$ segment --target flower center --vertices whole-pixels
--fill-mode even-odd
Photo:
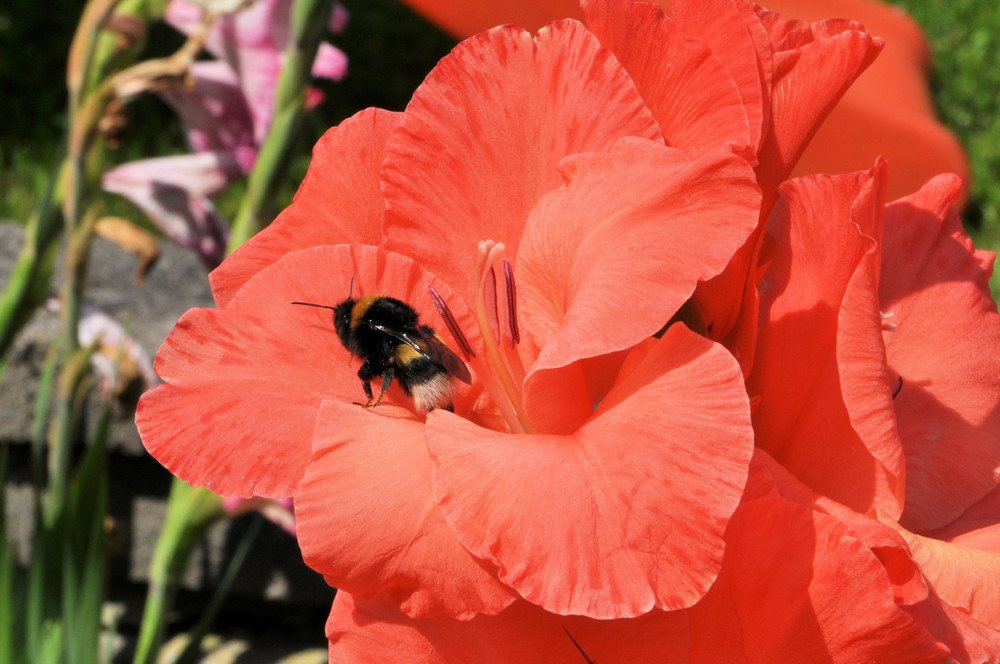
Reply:
[[[431,297],[460,349],[512,430],[519,433],[536,432],[535,428],[528,419],[524,407],[520,388],[524,381],[525,371],[516,347],[520,340],[516,308],[516,292],[511,264],[506,258],[502,258],[504,244],[485,239],[479,243],[475,268],[475,304],[476,316],[486,352],[486,358],[478,357],[443,300],[433,287],[428,286]],[[501,329],[496,290],[496,272],[493,265],[498,261],[502,262],[504,278],[504,325]]]

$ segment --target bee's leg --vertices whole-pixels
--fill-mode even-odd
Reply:
[[[365,407],[369,407],[373,405],[374,395],[370,383],[370,381],[374,379],[369,362],[365,361],[358,370],[357,375],[362,382],[362,386],[367,398],[367,402],[363,404],[355,402],[357,405],[361,405]]]
[[[371,399],[369,398],[370,407],[376,407],[380,402],[383,396],[390,386],[394,376],[394,368],[390,366],[383,372],[382,379],[381,390],[377,398],[374,403],[371,403]]]

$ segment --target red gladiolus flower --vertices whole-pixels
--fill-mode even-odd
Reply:
[[[385,596],[410,616],[499,613],[519,596],[554,613],[610,618],[691,606],[704,596],[721,568],[725,527],[741,497],[752,447],[749,408],[737,363],[721,346],[678,325],[654,339],[702,281],[719,273],[758,222],[760,195],[752,168],[719,137],[689,152],[665,145],[659,124],[619,61],[581,24],[567,20],[532,35],[514,27],[499,28],[464,42],[433,71],[403,114],[366,111],[324,136],[294,205],[211,275],[219,310],[193,310],[184,316],[159,353],[156,369],[167,384],[144,397],[136,420],[149,451],[185,480],[227,495],[295,496],[299,538],[306,560],[335,585],[362,597]],[[422,319],[441,330],[427,287],[437,293],[474,352],[472,385],[456,393],[453,412],[422,414],[394,387],[376,409],[360,409],[357,367],[334,333],[329,312],[291,306],[292,301],[335,305],[350,294],[383,293],[410,303]],[[514,269],[517,305],[496,307],[493,282],[512,290],[513,280],[490,278],[505,258]],[[521,343],[510,345],[515,320]]]
[[[464,41],[432,71],[403,113],[366,110],[325,134],[293,205],[210,275],[218,310],[191,310],[181,319],[156,358],[164,384],[143,397],[136,420],[148,450],[181,478],[225,495],[294,496],[299,541],[306,561],[341,591],[327,627],[337,661],[615,661],[780,661],[797,657],[839,662],[981,660],[996,639],[997,607],[986,592],[994,547],[996,372],[989,362],[940,361],[944,335],[998,348],[997,317],[983,291],[989,256],[975,253],[946,214],[956,183],[946,178],[886,209],[883,163],[868,173],[784,181],[824,115],[880,47],[858,24],[789,22],[739,0],[675,4],[671,17],[652,4],[585,0],[586,25],[562,20],[532,35],[507,25]],[[406,301],[470,367],[470,385],[455,383],[452,408],[424,412],[396,385],[372,408],[360,408],[359,361],[340,342],[330,312],[292,303],[335,304],[380,294]],[[978,579],[974,593],[962,588],[962,573]],[[930,479],[938,470],[954,481],[943,485]],[[965,560],[959,575],[944,561]]]

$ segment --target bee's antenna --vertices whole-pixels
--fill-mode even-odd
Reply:
[[[355,277],[353,275],[352,278],[350,282],[349,293],[349,299],[353,298],[353,285]]]
[[[321,308],[326,308],[331,310],[335,310],[336,308],[332,306],[312,303],[304,302],[293,302],[290,304],[296,305],[311,306]]]

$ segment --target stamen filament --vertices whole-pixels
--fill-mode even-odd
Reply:
[[[480,379],[490,397],[510,426],[513,433],[526,433],[527,431],[523,426],[518,415],[499,382],[494,379],[485,360],[477,356],[472,358],[469,362],[473,371]]]
[[[535,432],[535,429],[527,417],[520,396],[520,383],[516,381],[504,359],[496,338],[491,329],[486,301],[484,296],[489,272],[493,262],[502,252],[504,248],[502,244],[491,241],[481,241],[479,247],[476,264],[477,281],[476,300],[477,316],[484,345],[507,400],[512,408],[517,422],[525,432]],[[508,423],[514,428],[515,421],[508,419]]]
[[[512,267],[508,259],[504,258],[502,262],[503,263],[505,284],[507,305],[507,315],[508,331],[510,335],[511,342],[510,347],[512,348],[520,342],[520,338],[517,320],[516,303],[516,290],[513,275]]]
[[[508,367],[512,373],[517,384],[523,385],[525,377],[525,372],[520,354],[516,352],[516,347],[520,340],[517,316],[516,289],[513,274],[513,269],[508,259],[504,258],[503,263],[506,300],[507,306],[507,330],[509,337],[509,343],[504,345],[504,352]]]
[[[523,385],[526,373],[523,366],[521,359],[515,348],[508,348],[504,347],[502,350],[508,366],[514,380],[517,385]]]
[[[450,309],[433,286],[428,285],[427,289],[435,306],[466,359],[467,361],[476,356],[470,343],[462,331]]]
[[[496,281],[495,272],[492,265],[487,272],[483,294],[492,333],[495,338],[499,338],[499,321],[496,291]]]

